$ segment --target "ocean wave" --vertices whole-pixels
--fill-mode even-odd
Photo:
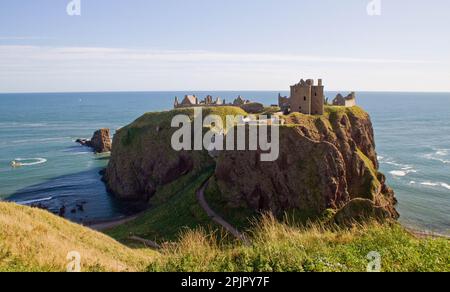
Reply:
[[[20,166],[32,166],[42,164],[47,162],[47,159],[43,158],[15,158],[17,159],[12,160],[20,163]]]
[[[398,177],[404,177],[411,173],[417,173],[418,171],[411,165],[399,163],[393,159],[392,158],[388,158],[380,157],[383,159],[379,159],[382,164],[384,164],[392,166],[396,168],[398,168],[388,172],[392,175]]]
[[[441,162],[445,164],[450,164],[450,161],[448,157],[450,156],[450,149],[446,148],[430,148],[435,152],[431,153],[428,153],[422,156],[425,158],[425,159],[437,161]]]
[[[41,202],[49,201],[53,199],[53,197],[47,197],[45,198],[37,199],[22,201],[17,201],[14,203],[21,205],[28,205]]]
[[[411,173],[414,173],[418,171],[412,170],[393,170],[395,171],[390,171],[389,173],[394,176],[400,177],[404,177]]]
[[[449,149],[437,149],[435,154],[439,156],[447,156],[449,153]]]
[[[45,138],[25,139],[15,140],[5,141],[1,142],[0,145],[12,145],[31,144],[42,144],[55,142],[62,143],[69,141],[70,137],[56,137],[52,138]]]
[[[440,182],[432,182],[428,181],[420,183],[420,184],[424,186],[436,187],[440,187],[445,188],[445,189],[450,190],[450,185],[446,183]]]
[[[438,186],[439,184],[440,183],[426,182],[422,182],[421,185],[428,186]]]
[[[91,154],[94,152],[74,152],[69,155],[72,155],[74,156],[79,155],[84,155]]]
[[[4,129],[13,128],[40,128],[48,126],[48,124],[46,123],[25,123],[11,122],[7,122],[5,123],[0,123],[0,128]]]

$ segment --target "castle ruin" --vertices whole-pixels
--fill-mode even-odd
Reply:
[[[283,112],[298,112],[303,114],[314,115],[322,115],[324,112],[324,87],[321,79],[318,80],[318,84],[316,86],[313,79],[303,80],[303,79],[297,84],[291,86],[290,93],[291,91],[290,97],[283,97],[279,94],[279,106]]]
[[[338,106],[351,107],[356,106],[356,95],[354,91],[347,96],[345,97],[340,94],[339,93],[333,101],[332,100],[332,105],[334,106]]]
[[[222,97],[218,97],[214,99],[211,95],[206,96],[202,101],[195,95],[185,95],[184,99],[180,102],[178,98],[179,97],[175,97],[174,106],[175,109],[179,108],[194,107],[206,107],[229,106],[234,106],[239,107],[244,106],[251,103],[250,101],[245,99],[239,95],[233,102],[227,105],[226,100],[222,100]]]

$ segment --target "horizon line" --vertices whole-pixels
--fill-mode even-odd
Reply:
[[[247,89],[243,90],[235,89],[237,90],[221,90],[215,89],[211,90],[205,89],[200,90],[125,90],[85,91],[28,91],[18,92],[14,91],[10,92],[0,92],[0,95],[15,94],[80,94],[103,93],[139,93],[178,92],[182,93],[205,92],[287,92],[290,90],[251,90]],[[392,90],[355,90],[341,89],[337,90],[334,89],[330,90],[325,90],[325,92],[349,92],[376,93],[450,93],[450,91],[414,91]]]

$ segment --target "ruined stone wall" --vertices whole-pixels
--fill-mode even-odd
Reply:
[[[351,107],[356,106],[356,99],[352,99],[350,100],[346,100],[345,102],[345,106],[347,107]]]
[[[324,92],[324,86],[314,86],[312,87],[311,98],[312,99],[311,106],[311,114],[316,115],[322,115],[324,112],[324,97],[325,99]]]
[[[291,112],[299,112],[305,114],[310,114],[311,104],[311,87],[309,86],[294,86],[292,87],[291,88],[291,98],[290,100]]]

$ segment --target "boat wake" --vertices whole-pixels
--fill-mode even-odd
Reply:
[[[13,167],[32,166],[42,164],[47,162],[47,159],[43,158],[16,158],[11,162],[11,166]]]
[[[49,197],[45,198],[31,200],[21,201],[16,201],[15,203],[19,205],[29,205],[42,202],[49,201],[53,199],[53,197]]]

